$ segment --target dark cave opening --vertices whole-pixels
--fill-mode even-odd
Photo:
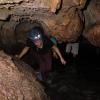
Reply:
[[[100,75],[100,60],[99,62],[100,56],[100,48],[96,47],[92,45],[86,40],[82,39],[84,40],[80,41],[79,49],[79,53],[77,57],[75,58],[72,57],[72,54],[66,54],[65,49],[66,43],[58,44],[58,46],[61,52],[65,59],[66,59],[67,63],[65,66],[60,63],[59,59],[57,59],[53,58],[53,68],[51,73],[50,80],[52,80],[52,83],[48,85],[43,83],[43,84],[46,88],[46,92],[51,98],[51,100],[66,100],[67,97],[68,99],[69,100],[97,100],[97,98],[100,98],[99,95],[100,85],[99,87],[100,81],[99,77]],[[34,58],[32,58],[32,50],[30,50],[22,59],[22,60],[30,65],[35,69],[37,69],[37,67],[34,62]],[[10,54],[13,52],[13,55],[20,53],[21,50],[24,46],[24,44],[18,44],[18,45],[11,49],[7,51],[7,50],[4,51]]]
[[[100,48],[96,47],[92,45],[86,40],[82,40],[80,43],[79,49],[79,53],[77,57],[75,58],[72,57],[72,54],[67,55],[65,52],[65,47],[66,43],[59,45],[58,46],[60,49],[63,55],[68,62],[66,65],[67,66],[62,66],[58,60],[53,60],[57,63],[55,63],[56,68],[54,70],[58,72],[57,76],[56,74],[55,76],[54,83],[57,85],[53,86],[58,96],[54,98],[57,98],[52,100],[67,100],[65,99],[72,100],[97,100],[97,98],[100,98],[99,95],[100,85],[99,87],[100,81],[100,77],[99,79],[100,73],[100,60],[99,62],[100,56]],[[52,96],[52,93],[51,94]]]

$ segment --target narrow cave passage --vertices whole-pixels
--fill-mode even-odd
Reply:
[[[100,85],[99,87],[100,81],[99,77],[100,75],[100,60],[99,62],[100,56],[100,48],[96,47],[95,47],[89,43],[89,42],[84,39],[83,38],[80,42],[79,49],[79,55],[74,58],[73,59],[72,54],[68,54],[65,52],[66,44],[68,43],[57,44],[59,45],[57,45],[66,61],[67,61],[67,63],[66,65],[62,65],[59,59],[57,59],[53,58],[53,68],[51,73],[49,77],[49,80],[51,80],[51,83],[49,84],[45,83],[41,83],[45,88],[46,93],[50,96],[51,100],[88,100],[99,100],[100,98],[99,89],[100,91]],[[12,55],[19,54],[22,49],[26,45],[22,42],[24,41],[21,42],[24,38],[22,34],[21,38],[19,34],[19,41],[15,44],[17,45],[9,46],[11,47],[3,46],[4,51],[8,54]],[[32,55],[33,52],[31,48],[30,51],[22,58],[22,62],[23,61],[28,64],[34,69],[37,70],[37,66],[34,62],[34,59]],[[29,24],[25,25],[28,26],[29,26]],[[25,22],[24,24],[26,24]]]
[[[25,100],[45,100],[42,96],[45,92],[50,99],[45,99],[48,100],[100,100],[100,77],[99,79],[100,73],[100,0],[1,0],[0,3],[0,55],[0,67],[1,65],[0,72],[0,100]],[[30,49],[29,52],[20,59],[19,59],[14,56],[20,54],[21,50],[26,46],[27,34],[34,26],[42,26],[47,36],[54,36],[57,40],[57,45],[61,52],[67,63],[66,65],[61,64],[60,59],[53,58],[52,70],[47,80],[48,81],[39,81],[39,84],[34,84],[34,79],[38,81],[36,77],[39,66],[35,62],[33,55],[33,49]],[[78,55],[74,57],[72,53],[66,53],[67,44],[79,42]],[[5,58],[4,52],[8,54]],[[35,99],[34,95],[39,98]],[[69,50],[72,51],[72,46]],[[7,99],[1,99],[5,97]],[[17,80],[17,75],[19,77]],[[80,36],[82,36],[81,38],[80,40]],[[16,67],[16,63],[18,63],[17,65]],[[41,89],[41,85],[43,86]],[[34,69],[36,72],[35,74]],[[15,58],[15,63],[14,61]],[[43,92],[42,90],[43,87]]]
[[[89,43],[85,40],[82,40],[80,43],[79,49],[79,53],[77,57],[75,58],[72,57],[72,54],[66,54],[65,49],[66,43],[58,44],[58,46],[60,50],[67,62],[67,63],[65,66],[61,64],[59,60],[54,58],[53,59],[53,68],[51,73],[50,80],[52,80],[52,83],[50,84],[43,84],[45,83],[41,84],[44,85],[46,89],[45,88],[46,93],[50,96],[51,100],[86,100],[99,100],[100,98],[99,89],[100,91],[100,78],[99,80],[100,72],[100,60],[99,62],[100,56],[100,48],[95,47]],[[25,62],[32,66],[32,68],[37,69],[37,68],[34,62],[34,58],[32,56],[32,50],[30,50],[27,55],[26,55],[21,59]],[[20,49],[24,48],[23,47],[23,45],[20,45]],[[15,50],[18,54],[20,51],[19,49],[19,51]],[[19,48],[18,46],[17,48]],[[12,50],[14,50],[13,48]]]

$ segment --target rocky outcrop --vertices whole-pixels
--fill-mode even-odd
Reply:
[[[0,0],[0,8],[3,10],[8,11],[10,15],[13,14],[23,14],[21,15],[26,14],[30,14],[30,10],[31,12],[31,13],[36,10],[37,12],[37,10],[41,10],[42,12],[42,10],[50,12],[48,11],[53,12],[55,13],[57,9],[59,9],[61,2],[61,0],[54,0],[56,1],[52,0]],[[4,13],[6,13],[5,11]],[[0,16],[2,16],[1,14]]]
[[[84,11],[85,17],[85,30],[83,34],[83,35],[89,42],[95,46],[100,47],[100,1],[98,0],[91,0],[91,1],[88,6],[86,10]]]
[[[99,24],[98,22],[90,26],[89,27],[86,31],[86,33],[84,33],[85,38],[93,45],[97,47],[100,47],[100,22]]]
[[[24,0],[0,0],[0,4],[10,4],[15,3],[19,3],[23,1],[26,1]]]
[[[35,73],[34,72],[31,67],[21,61],[20,61],[16,59],[11,60],[11,57],[5,54],[4,52],[0,51],[0,100],[9,100],[7,99],[12,100],[48,100],[43,88],[36,79]]]
[[[57,39],[59,43],[66,42],[74,42],[78,40],[81,34],[93,44],[93,45],[98,46],[99,42],[98,44],[93,43],[91,36],[91,35],[89,36],[90,33],[88,33],[88,27],[90,27],[95,24],[96,25],[99,20],[100,16],[100,7],[99,0],[93,0],[89,1],[85,0],[71,0],[73,1],[67,0],[6,0],[1,0],[0,3],[0,20],[4,21],[5,19],[5,26],[3,26],[0,24],[2,28],[2,30],[0,30],[1,38],[1,43],[9,45],[7,40],[6,42],[6,40],[9,36],[10,39],[12,39],[11,44],[13,40],[19,41],[23,43],[25,42],[25,35],[27,31],[25,31],[24,27],[21,26],[21,29],[20,26],[22,23],[22,26],[24,21],[26,26],[27,23],[27,27],[26,30],[28,30],[32,28],[29,24],[34,24],[35,22],[39,22],[43,27],[46,32],[46,35],[50,34],[51,35],[57,38]],[[12,27],[6,26],[8,25],[8,22],[10,26],[12,25],[12,23],[15,23],[15,28],[16,30],[16,26],[20,27],[18,29],[17,27],[17,35],[22,38],[16,38],[16,36],[15,34],[15,38],[13,38],[15,33],[16,33],[13,27]],[[93,35],[94,39],[95,38],[99,36],[94,36],[97,34]],[[82,33],[84,29],[85,28],[84,34]],[[82,11],[84,11],[84,14],[82,14]],[[13,32],[10,31],[10,29],[14,31]],[[3,39],[4,36],[5,36],[6,39]],[[18,23],[18,25],[16,24],[17,21]],[[22,33],[19,33],[18,32],[18,31],[21,32]],[[7,30],[7,32],[4,31]],[[23,35],[21,36],[20,34],[21,34]],[[9,27],[9,32],[8,30]],[[89,37],[86,36],[88,35]],[[20,39],[18,40],[15,39]],[[14,33],[12,34],[10,33]],[[3,33],[4,35],[2,35]],[[98,42],[97,40],[96,42]],[[86,27],[83,27],[84,26]],[[99,28],[98,29],[99,31]],[[19,30],[20,28],[20,31]],[[2,42],[3,40],[3,43]],[[15,44],[15,41],[14,42]],[[11,25],[10,24],[11,23]]]
[[[6,44],[9,45],[7,41],[9,41],[12,43],[9,39],[16,40],[14,37],[15,32],[16,33],[13,26],[17,27],[16,26],[16,22],[18,22],[19,26],[22,22],[22,25],[24,21],[28,23],[32,23],[37,22],[41,23],[43,27],[46,32],[47,36],[49,33],[53,36],[56,37],[59,43],[64,42],[72,42],[76,41],[79,37],[83,28],[83,22],[84,17],[81,12],[80,9],[84,8],[84,6],[86,2],[86,0],[72,0],[70,3],[70,0],[50,0],[37,0],[39,1],[34,0],[28,1],[30,0],[25,0],[21,1],[21,0],[16,1],[12,0],[13,1],[3,1],[2,0],[0,8],[2,9],[1,11],[5,14],[0,14],[1,18],[1,20],[7,20],[7,21],[4,25],[4,26],[1,25],[2,29],[0,33],[2,38],[1,41],[2,44]],[[25,37],[25,32],[27,32],[28,31],[24,31],[24,27],[21,27],[22,30],[20,31],[21,33],[16,32],[18,33],[16,34],[22,34],[23,37]],[[28,26],[27,24],[28,29],[30,29],[30,25]],[[24,41],[25,40],[19,39],[20,41]],[[7,40],[8,36],[10,38]],[[12,30],[14,31],[10,31],[10,29]],[[14,22],[15,24],[15,25],[13,24]],[[18,27],[17,30],[19,30]],[[4,13],[7,12],[6,14]],[[9,26],[8,24],[9,22]],[[11,26],[13,27],[10,27]],[[6,39],[3,39],[4,38]]]

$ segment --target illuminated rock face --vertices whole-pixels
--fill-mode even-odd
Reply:
[[[24,0],[0,0],[0,4],[7,4],[11,3],[9,4],[14,3],[19,3],[23,1],[26,1]]]
[[[0,3],[1,4],[3,4],[0,7],[0,19],[3,20],[7,21],[6,23],[2,24],[0,24],[1,25],[0,27],[4,27],[3,28],[0,33],[3,39],[4,37],[5,39],[6,40],[2,40],[1,42],[3,41],[3,44],[7,44],[8,45],[6,41],[8,37],[13,41],[15,32],[14,29],[13,25],[16,27],[16,22],[20,22],[19,23],[23,22],[23,20],[26,20],[31,23],[35,21],[36,21],[40,22],[43,26],[44,30],[45,29],[49,31],[45,33],[48,35],[49,33],[53,36],[56,37],[59,43],[64,42],[73,42],[77,40],[78,39],[83,28],[83,21],[84,17],[81,12],[80,9],[84,8],[84,6],[86,2],[86,0],[71,0],[73,1],[67,0],[31,0],[19,0],[17,1],[13,0],[5,1],[7,0],[2,0]],[[26,32],[23,30],[20,31],[22,32],[17,34],[23,34]],[[5,36],[1,34],[6,34],[6,36]],[[15,25],[13,24],[11,23],[15,23]],[[8,25],[13,26],[11,27],[9,27],[10,26]],[[28,26],[29,28],[31,27],[29,26]],[[25,27],[21,28],[24,29],[24,28]],[[12,31],[9,30],[11,29]],[[11,40],[10,41],[12,44]],[[5,27],[6,25],[7,27]],[[23,41],[22,39],[21,41]],[[9,25],[8,24],[9,22]],[[24,38],[24,35],[23,36]]]
[[[31,66],[29,66],[22,62],[15,59],[14,62],[13,64],[13,62],[9,56],[4,53],[5,52],[0,51],[0,100],[9,100],[7,99],[12,100],[47,100],[46,95],[44,92],[43,88],[42,87],[36,80],[36,78],[34,72],[30,67]]]
[[[39,9],[46,10],[52,12],[56,12],[57,9],[59,9],[61,1],[62,0],[0,0],[0,8],[4,9],[2,10],[6,10],[10,13],[8,14],[25,14],[29,12],[30,14],[30,10],[32,12],[34,10],[41,10]],[[3,13],[5,13],[4,11]]]
[[[5,34],[5,36],[5,40],[2,40],[1,43],[6,44],[8,45],[8,39],[6,42],[6,40],[8,36],[10,38],[10,42],[11,41],[15,40],[16,37],[14,38],[16,32],[15,31],[13,26],[12,28],[6,25],[8,24],[8,22],[10,26],[10,23],[14,23],[16,24],[12,24],[16,27],[17,26],[16,21],[19,25],[20,24],[27,21],[28,25],[30,23],[38,22],[41,23],[47,35],[49,34],[57,38],[57,39],[59,43],[64,42],[73,42],[77,41],[81,34],[83,34],[84,37],[88,39],[86,35],[81,32],[84,30],[83,28],[85,22],[85,31],[87,30],[87,26],[88,27],[95,23],[99,21],[100,17],[100,5],[99,0],[91,0],[90,3],[87,3],[89,5],[86,5],[86,4],[87,0],[1,0],[0,3],[0,20],[5,21],[5,23],[3,24],[2,25],[0,21],[0,27],[3,27],[3,28],[0,32],[0,34],[4,34],[0,36],[3,38]],[[18,34],[22,34],[21,38],[18,41],[24,42],[25,36],[25,32],[26,34],[27,30],[25,31],[24,27],[20,26],[22,27],[21,28],[19,27],[21,33],[16,33]],[[29,30],[31,26],[31,25],[27,26],[26,30],[27,29]],[[84,9],[84,14],[82,14],[82,9]],[[25,24],[24,26],[27,24],[25,22]],[[91,44],[95,45],[94,43]],[[4,26],[7,26],[7,29],[6,27]],[[12,31],[9,30],[11,29]],[[4,31],[6,30],[7,32]],[[7,36],[6,38],[6,34]],[[85,6],[85,9],[84,8]],[[91,36],[90,37],[91,39]],[[14,42],[15,44],[15,41]]]

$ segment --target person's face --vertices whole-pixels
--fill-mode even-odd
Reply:
[[[37,40],[35,42],[34,40],[34,44],[37,46],[35,47],[41,47],[43,45],[43,41],[41,40]]]

